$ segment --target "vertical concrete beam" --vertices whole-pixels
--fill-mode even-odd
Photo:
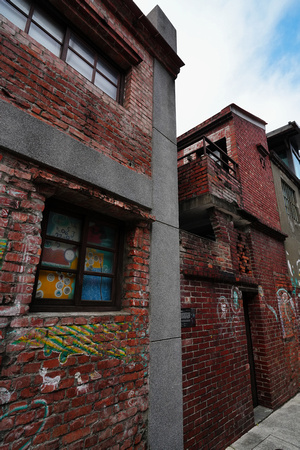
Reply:
[[[182,376],[181,350],[180,303],[179,265],[178,193],[177,176],[176,112],[175,107],[175,83],[173,79],[156,59],[154,65],[154,85],[153,100],[154,104],[153,121],[153,163],[152,167],[153,185],[153,213],[157,219],[152,228],[150,272],[151,276],[150,325],[150,381],[149,440],[150,448],[154,450],[183,450]],[[176,31],[159,7],[155,7],[148,17],[172,47],[176,49]]]

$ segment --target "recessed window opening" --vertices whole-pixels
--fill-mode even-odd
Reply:
[[[207,146],[207,150],[213,160],[219,165],[226,171],[228,172],[229,171],[229,167],[228,163],[229,161],[227,155],[227,150],[226,139],[225,137],[221,139]]]
[[[29,0],[0,0],[0,12],[12,22],[49,50],[55,55],[70,65],[86,78],[115,100],[121,101],[121,92],[122,76],[121,71],[116,68],[89,44],[82,39],[72,30],[63,23],[57,19],[55,15],[50,12],[46,11],[38,4]]]
[[[216,239],[215,233],[212,224],[209,213],[207,211],[203,211],[203,212],[193,219],[195,220],[190,220],[187,222],[180,222],[180,228],[184,230],[194,234],[200,237],[205,238],[209,240],[215,241]]]
[[[42,250],[41,259],[37,273],[32,306],[33,310],[46,310],[50,311],[63,310],[79,310],[118,309],[119,303],[119,280],[122,233],[120,224],[98,214],[94,214],[84,210],[73,209],[71,205],[51,201],[47,204],[44,215],[42,238]]]
[[[282,185],[282,189],[285,207],[287,213],[289,217],[298,222],[299,220],[298,210],[296,200],[295,193],[293,189],[283,180],[281,180]]]

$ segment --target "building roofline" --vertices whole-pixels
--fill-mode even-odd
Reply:
[[[265,128],[265,126],[268,123],[258,117],[251,113],[250,113],[244,109],[233,103],[229,105],[229,106],[233,112],[245,119],[248,120],[249,120],[253,123],[263,128]]]
[[[183,134],[177,138],[177,146],[179,151],[197,142],[201,137],[209,132],[218,126],[232,119],[234,114],[247,120],[264,129],[266,124],[266,122],[236,105],[237,104],[232,103],[210,118]]]
[[[51,4],[67,17],[71,18],[72,22],[80,29],[84,29],[84,31],[91,40],[95,42],[102,42],[107,52],[108,56],[114,55],[117,63],[125,70],[131,66],[139,64],[143,58],[142,52],[132,46],[128,40],[120,33],[111,26],[108,19],[98,11],[93,4],[89,4],[83,0],[49,0]],[[135,39],[137,39],[150,55],[158,60],[173,77],[176,78],[184,64],[176,52],[163,36],[132,0],[100,0],[112,13],[129,31]]]
[[[160,33],[148,18],[132,0],[102,0],[108,8],[112,10],[116,17],[120,19],[137,39],[138,39],[151,55],[158,59],[165,68],[176,78],[180,71],[180,68],[184,66],[184,63],[176,52]],[[128,15],[128,9],[130,12],[130,19]]]
[[[298,125],[295,121],[289,121],[288,124],[271,131],[271,132],[267,133],[267,139],[271,141],[279,139],[283,139],[285,137],[294,138],[300,148],[300,129]]]
[[[278,168],[284,172],[287,177],[300,189],[300,181],[298,178],[282,160],[277,154],[275,151],[271,150],[270,155],[270,159]]]

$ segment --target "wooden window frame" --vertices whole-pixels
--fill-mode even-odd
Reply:
[[[67,54],[70,47],[70,40],[72,35],[76,36],[79,40],[93,52],[94,57],[94,61],[93,65],[89,62],[80,54],[73,50],[71,50],[93,69],[91,80],[90,79],[81,74],[75,67],[69,64],[74,69],[102,91],[119,103],[122,104],[124,88],[124,75],[120,68],[118,67],[110,61],[84,37],[74,29],[68,26],[68,24],[56,17],[57,13],[53,9],[51,5],[45,5],[42,0],[39,4],[33,0],[29,0],[30,6],[28,15],[15,4],[13,0],[3,0],[5,1],[23,15],[27,19],[24,30],[28,35],[30,32],[30,27],[32,23],[34,24],[53,40],[61,46],[59,58],[66,62]],[[33,20],[33,17],[35,5],[38,5],[39,9],[44,10],[56,23],[64,28],[64,36],[62,42],[61,42],[41,25],[37,21]],[[96,84],[95,83],[95,78],[97,72],[109,83],[116,89],[116,97],[112,96]],[[111,67],[112,72],[118,72],[118,79],[117,84],[113,82],[103,73],[97,67],[97,61],[102,61],[106,66]]]
[[[93,311],[94,312],[120,310],[121,306],[121,288],[122,266],[122,259],[124,244],[124,228],[121,222],[107,217],[99,213],[93,211],[89,211],[57,200],[51,199],[46,204],[42,226],[42,251],[40,261],[38,265],[37,270],[31,306],[31,311],[38,312],[74,312],[78,311],[83,312]],[[75,280],[74,299],[68,299],[38,298],[36,295],[38,288],[39,275],[41,270],[66,273],[71,273],[75,275]],[[79,249],[78,254],[78,265],[77,269],[63,268],[57,268],[43,263],[43,255],[46,239],[63,243],[77,245]],[[81,238],[79,242],[54,237],[51,235],[47,235],[47,229],[50,212],[71,216],[82,220]],[[98,300],[82,300],[81,295],[84,275],[98,276],[100,278],[110,278],[112,281],[112,293],[110,301]],[[113,263],[113,269],[112,273],[101,273],[93,271],[89,271],[85,269],[86,253],[86,249],[91,247],[100,250],[114,254]],[[105,246],[95,245],[88,243],[87,238],[88,225],[90,220],[95,221],[99,221],[105,226],[116,229],[114,248],[109,248]]]

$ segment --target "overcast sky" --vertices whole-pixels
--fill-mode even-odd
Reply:
[[[178,54],[185,64],[176,81],[177,117],[177,135],[182,134],[218,112],[233,102],[267,122],[267,132],[287,124],[290,121],[296,121],[300,127],[300,0],[133,0],[146,16],[158,4],[176,28],[177,32],[177,46]]]

